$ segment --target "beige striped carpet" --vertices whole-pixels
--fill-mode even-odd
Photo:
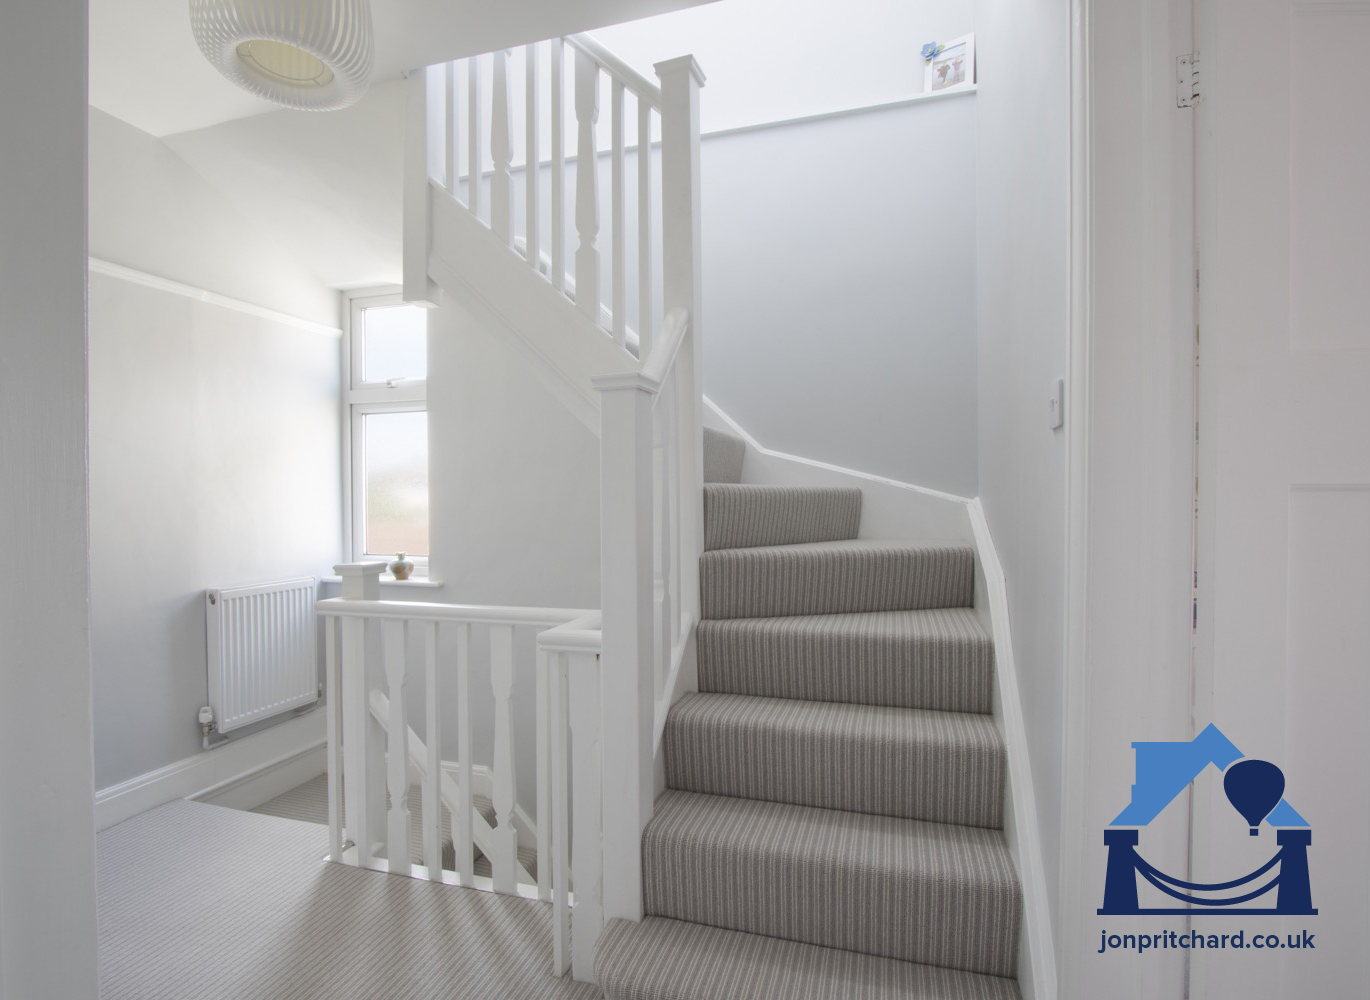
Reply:
[[[101,833],[98,838],[101,1000],[454,1000],[458,998],[599,998],[598,989],[550,975],[550,910],[546,904],[326,863],[327,830],[313,824],[184,801],[155,809]]]

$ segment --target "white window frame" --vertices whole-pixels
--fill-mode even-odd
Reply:
[[[388,381],[368,382],[363,379],[362,312],[365,308],[405,304],[401,291],[396,285],[344,292],[344,336],[342,340],[342,414],[344,482],[343,487],[345,548],[349,561],[393,559],[394,554],[366,553],[364,548],[365,526],[364,436],[362,432],[362,420],[368,414],[394,412],[427,412],[427,379],[397,379]],[[429,555],[406,554],[415,565],[414,577],[427,578],[429,574]]]

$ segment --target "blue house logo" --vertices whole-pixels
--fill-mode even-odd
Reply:
[[[1312,907],[1307,856],[1312,834],[1309,825],[1283,797],[1285,780],[1280,768],[1266,761],[1247,759],[1216,726],[1210,725],[1191,742],[1133,742],[1136,753],[1136,779],[1130,803],[1103,832],[1108,855],[1103,906],[1097,912],[1101,915],[1193,914],[1191,907],[1141,908],[1138,902],[1138,875],[1165,894],[1214,914],[1254,914],[1315,915],[1318,911]],[[1248,823],[1251,837],[1258,835],[1262,820],[1276,831],[1277,852],[1266,864],[1242,878],[1215,884],[1187,883],[1157,870],[1137,853],[1138,828],[1146,826],[1211,763],[1224,773],[1224,789],[1231,803]],[[1202,898],[1189,893],[1237,891],[1269,873],[1278,863],[1279,872],[1257,888],[1228,897]],[[1277,889],[1273,908],[1237,907]]]

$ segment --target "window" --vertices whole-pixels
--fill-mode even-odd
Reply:
[[[401,551],[416,564],[416,575],[426,575],[429,552],[429,492],[426,393],[427,363],[427,311],[404,303],[397,292],[357,294],[348,298],[346,418],[350,445],[350,539],[352,559],[392,559]]]

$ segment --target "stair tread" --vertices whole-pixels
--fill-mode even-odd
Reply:
[[[703,430],[703,470],[705,482],[717,482],[736,483],[740,482],[746,446],[743,439],[732,434],[706,427]]]
[[[607,1000],[772,1000],[781,996],[793,1000],[1021,1000],[1017,981],[884,958],[659,917],[647,917],[639,922],[609,921],[597,948],[596,971]]]
[[[992,640],[972,608],[954,608],[841,614],[703,620],[697,627],[699,687],[700,691],[953,711],[988,713],[992,708],[994,657]]]
[[[966,545],[912,542],[903,540],[852,539],[783,545],[720,549],[704,552],[700,560],[702,615],[704,619],[829,614],[971,606],[973,598],[974,550]]]
[[[668,790],[657,798],[655,815],[643,833],[644,905],[648,914],[1001,977],[1014,974],[1021,917],[1021,890],[1003,833],[993,830],[682,791]]]
[[[668,788],[947,823],[1000,828],[1007,755],[1003,739],[990,715],[712,693],[695,693],[679,698],[668,715],[664,737]]]
[[[860,525],[862,494],[860,489],[844,487],[817,487],[732,483],[705,483],[704,494],[705,550],[795,544],[799,543],[855,539]]]

